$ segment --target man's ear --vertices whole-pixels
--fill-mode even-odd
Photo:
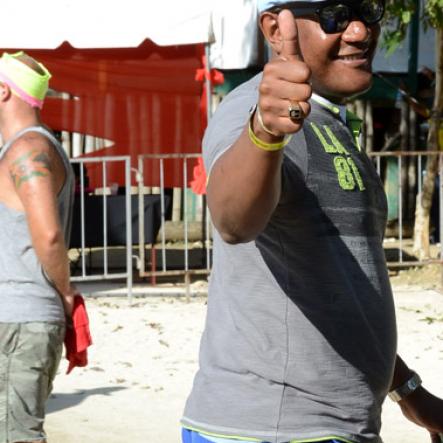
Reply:
[[[282,47],[282,39],[279,28],[278,23],[278,14],[276,13],[267,11],[261,14],[259,18],[259,25],[262,32],[265,38],[275,54],[280,54]]]
[[[0,82],[0,101],[3,102],[7,101],[10,98],[11,94],[11,90],[9,86],[9,85],[4,82]]]

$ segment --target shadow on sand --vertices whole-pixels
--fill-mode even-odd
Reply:
[[[112,395],[115,392],[125,389],[127,389],[123,387],[107,387],[103,388],[98,388],[86,390],[81,390],[71,393],[65,393],[61,394],[53,393],[48,400],[46,410],[46,414],[54,413],[55,412],[73,407],[81,403],[88,397],[97,395],[108,396]]]

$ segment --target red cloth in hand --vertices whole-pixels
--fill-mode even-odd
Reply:
[[[88,364],[87,349],[92,343],[92,341],[89,326],[89,322],[83,297],[79,294],[74,296],[74,305],[72,315],[72,325],[67,327],[64,342],[66,350],[66,357],[69,362],[67,373],[68,375],[75,366],[83,367]]]

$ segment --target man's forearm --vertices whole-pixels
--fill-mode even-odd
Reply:
[[[253,145],[249,139],[246,127],[242,134],[235,144],[217,161],[211,173],[208,188],[208,203],[213,221],[218,230],[226,241],[234,243],[249,241],[256,237],[264,228],[276,206],[280,195],[281,187],[281,172],[282,152],[266,152]]]
[[[68,256],[62,235],[60,231],[51,238],[43,239],[39,239],[34,242],[34,247],[38,258],[48,278],[60,294],[63,295],[70,291],[70,273]]]

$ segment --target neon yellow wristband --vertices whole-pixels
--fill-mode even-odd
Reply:
[[[291,135],[286,135],[281,142],[275,143],[269,143],[265,142],[257,137],[253,130],[252,125],[254,115],[256,111],[256,107],[251,111],[249,120],[248,129],[248,134],[251,141],[255,146],[263,150],[271,152],[276,151],[282,150],[289,142],[291,138]]]

